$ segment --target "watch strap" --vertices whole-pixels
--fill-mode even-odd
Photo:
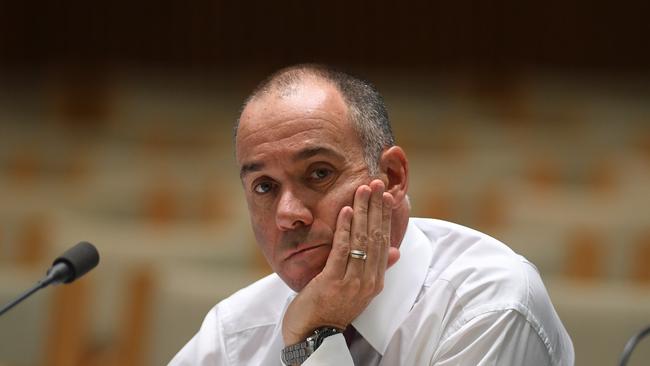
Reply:
[[[307,358],[321,345],[325,338],[335,334],[341,333],[341,331],[332,327],[322,327],[315,330],[314,333],[305,340],[296,344],[286,347],[282,350],[281,359],[284,365],[299,365],[306,361]]]

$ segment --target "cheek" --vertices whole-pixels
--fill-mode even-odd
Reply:
[[[249,210],[251,226],[257,243],[266,258],[270,261],[273,257],[274,247],[274,243],[276,243],[277,230],[275,230],[275,222],[271,220],[269,215],[265,214],[257,209],[252,207],[249,204]]]
[[[266,258],[269,259],[270,257],[271,252],[270,247],[267,243],[267,239],[263,232],[259,228],[254,225],[253,226],[253,231],[255,236],[256,242],[258,246],[261,250]]]
[[[262,253],[267,262],[273,271],[277,273],[280,269],[278,266],[280,262],[276,257],[278,246],[279,240],[274,237],[275,234],[267,229],[264,229],[267,227],[257,224],[253,223],[252,226],[253,231],[256,241],[258,247]]]
[[[338,186],[327,194],[327,196],[318,203],[319,218],[324,221],[334,229],[336,224],[339,213],[344,206],[348,206],[352,207],[355,190],[361,183],[351,183]]]
[[[369,184],[370,179],[363,177],[356,177],[356,179],[349,179],[346,183],[339,186],[338,189],[333,192],[341,203],[341,208],[345,205],[352,206],[355,192],[359,186],[365,184]]]
[[[261,200],[256,200],[252,197],[247,197],[247,203],[249,216],[251,224],[257,236],[259,232],[261,234],[270,230],[270,229],[274,224],[274,211],[272,202],[264,202]]]

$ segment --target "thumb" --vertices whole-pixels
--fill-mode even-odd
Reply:
[[[396,248],[391,246],[389,249],[388,253],[387,264],[387,268],[389,268],[393,265],[398,261],[400,257],[400,253],[399,249]]]

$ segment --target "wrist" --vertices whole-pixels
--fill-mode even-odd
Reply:
[[[314,332],[317,327],[310,328],[298,330],[293,330],[287,329],[283,327],[283,340],[285,346],[289,346],[295,344],[304,340]]]
[[[339,333],[343,333],[347,326],[327,325],[319,325],[317,326],[311,326],[302,330],[298,330],[294,331],[287,329],[283,329],[283,340],[285,346],[289,346],[303,341],[308,337],[314,335],[318,330],[326,328],[330,328],[335,330]]]
[[[296,343],[292,343],[282,350],[281,358],[283,365],[301,365],[311,354],[315,352],[325,339],[330,336],[341,333],[342,331],[333,327],[320,327],[304,339]]]

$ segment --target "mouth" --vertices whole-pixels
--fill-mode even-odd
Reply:
[[[303,244],[298,245],[295,249],[290,252],[286,259],[290,259],[293,257],[299,256],[305,254],[307,254],[314,250],[318,249],[322,247],[329,246],[329,244],[325,244],[307,245],[301,245]]]

